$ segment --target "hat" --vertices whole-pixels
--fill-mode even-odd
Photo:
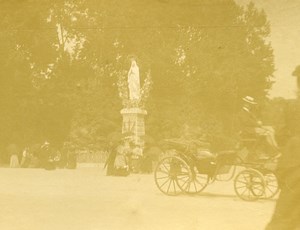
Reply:
[[[249,97],[251,96],[247,96],[243,98],[244,99],[242,100],[246,102],[254,105],[257,104],[254,99],[255,98]]]

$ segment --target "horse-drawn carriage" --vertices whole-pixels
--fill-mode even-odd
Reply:
[[[236,149],[228,151],[222,151],[213,154],[200,143],[193,141],[184,141],[176,139],[166,141],[172,151],[160,160],[154,172],[155,182],[160,191],[167,195],[179,195],[180,193],[195,194],[202,191],[211,183],[215,181],[228,181],[234,178],[234,189],[237,196],[244,200],[253,201],[262,198],[271,198],[275,196],[279,189],[277,179],[274,173],[276,165],[276,159],[272,158],[264,159],[248,160],[251,153],[247,150],[245,154],[245,146],[241,145]]]

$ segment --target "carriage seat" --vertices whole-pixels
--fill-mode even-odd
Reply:
[[[210,151],[206,149],[197,149],[197,150],[193,155],[198,159],[204,159],[213,158],[213,160],[216,156],[215,154]]]

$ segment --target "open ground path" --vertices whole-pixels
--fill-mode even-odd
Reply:
[[[69,229],[76,230],[117,230],[121,229],[130,230],[222,230],[262,230],[270,219],[275,204],[275,200],[261,200],[254,202],[244,202],[234,195],[233,182],[217,182],[208,186],[202,194],[193,196],[181,195],[174,197],[170,197],[163,194],[156,188],[152,174],[148,175],[133,174],[127,177],[106,177],[101,166],[95,167],[81,167],[75,170],[60,169],[53,171],[48,171],[41,169],[18,169],[0,168],[0,229],[7,230],[65,230]]]

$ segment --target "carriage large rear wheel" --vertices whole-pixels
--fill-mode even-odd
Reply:
[[[203,191],[208,184],[209,182],[209,178],[208,174],[205,174],[198,172],[198,170],[196,166],[190,166],[191,174],[187,181],[185,178],[181,178],[181,176],[179,176],[177,181],[180,188],[180,189],[186,193],[191,194],[195,194],[200,192]]]
[[[246,201],[254,201],[265,196],[265,179],[263,175],[258,171],[253,169],[246,169],[237,174],[234,181],[234,186],[235,192],[237,196]]]
[[[182,191],[182,187],[183,187],[188,183],[190,179],[191,171],[189,167],[185,161],[180,158],[176,156],[170,156],[172,157],[167,157],[162,159],[158,164],[156,168],[154,173],[154,177],[156,185],[161,192],[167,195],[174,196],[178,195],[183,192]]]

